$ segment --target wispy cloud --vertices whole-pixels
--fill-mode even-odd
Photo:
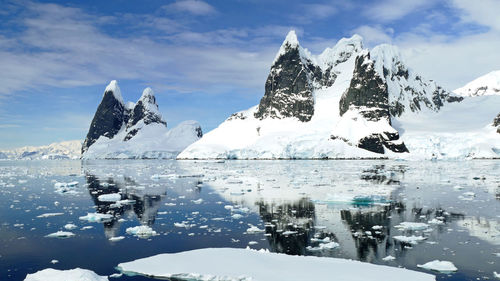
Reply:
[[[397,0],[383,0],[376,2],[372,5],[365,5],[363,13],[365,16],[370,18],[378,22],[388,22],[400,19],[410,14],[422,9],[431,7],[432,5],[436,3],[436,0],[403,0],[405,1]]]
[[[365,45],[369,47],[379,44],[384,43],[388,43],[388,44],[392,43],[392,37],[395,31],[391,28],[384,28],[379,25],[370,26],[366,25],[362,25],[354,29],[351,33],[356,33],[362,36],[364,40]]]
[[[457,0],[450,0],[451,4],[460,10],[460,15],[463,21],[476,23],[500,31],[500,19],[498,15],[500,11],[500,1],[496,0],[483,0],[479,1]]]
[[[168,12],[186,12],[195,15],[208,15],[216,13],[216,9],[212,6],[204,1],[196,0],[179,0],[175,2],[164,6],[163,5],[163,9]]]
[[[24,16],[17,19],[15,23],[20,31],[13,34],[0,34],[0,48],[0,85],[0,96],[17,92],[49,87],[72,87],[103,84],[112,79],[133,79],[143,81],[148,84],[181,91],[190,91],[202,89],[206,92],[216,92],[221,90],[221,85],[228,89],[260,89],[263,83],[271,60],[277,48],[274,43],[269,45],[271,34],[288,28],[277,26],[271,26],[268,32],[260,34],[255,30],[246,28],[238,29],[222,29],[203,33],[191,31],[181,24],[168,29],[170,20],[164,17],[150,16],[140,23],[148,26],[145,31],[139,30],[132,35],[122,34],[115,35],[104,32],[100,25],[119,24],[122,19],[117,15],[102,20],[99,15],[89,14],[80,9],[53,4],[27,2],[24,8]],[[148,36],[152,29],[156,29],[156,36]],[[124,15],[125,21],[134,15]],[[134,17],[145,17],[140,14]]]

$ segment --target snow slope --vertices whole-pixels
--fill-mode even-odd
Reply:
[[[425,79],[407,67],[397,48],[389,45],[380,45],[371,50],[363,49],[361,36],[342,39],[333,47],[316,56],[300,46],[294,32],[290,32],[277,54],[266,84],[266,95],[273,94],[266,102],[234,114],[215,129],[205,134],[203,138],[189,146],[178,155],[177,159],[330,159],[363,158],[430,159],[443,158],[500,158],[500,134],[496,134],[492,122],[498,113],[499,97],[458,97],[438,86],[434,81]],[[387,87],[387,111],[391,114],[380,120],[371,120],[363,116],[376,108],[359,106],[355,108],[351,106],[345,113],[340,111],[339,104],[348,89],[358,87],[351,84],[356,60],[361,55],[368,56],[363,65],[370,63]],[[309,121],[291,117],[290,108],[305,105],[299,103],[308,96],[294,95],[286,96],[282,102],[272,100],[294,85],[285,85],[284,90],[268,89],[277,85],[274,81],[281,81],[280,73],[297,73],[292,71],[286,72],[286,67],[298,67],[307,72],[309,85],[314,99],[314,108],[308,111],[313,113]],[[400,135],[396,145],[406,146],[410,153],[396,153],[386,148],[383,154],[359,148],[362,139],[367,137],[386,138],[387,134]],[[293,48],[298,48],[300,59],[297,65],[278,64],[284,60],[278,58],[292,55]],[[266,110],[272,114],[262,117],[262,105],[270,106]],[[322,74],[318,76],[318,68]]]
[[[201,131],[199,123],[195,121],[189,120],[181,123],[169,131],[165,125],[156,123],[145,125],[141,122],[136,127],[142,127],[141,133],[126,141],[123,140],[129,131],[124,128],[112,139],[102,136],[83,154],[82,159],[157,159],[170,159],[174,158],[188,145],[198,140],[199,136],[198,132]]]
[[[206,281],[210,280],[229,281],[259,281],[272,280],[276,281],[313,280],[331,280],[334,275],[336,280],[351,281],[384,280],[406,280],[419,281],[436,280],[433,275],[418,272],[400,268],[376,265],[350,260],[308,256],[295,256],[245,249],[221,248],[209,248],[170,254],[162,254],[125,263],[119,264],[117,268],[124,273],[132,275],[138,274],[160,278],[174,278],[182,280],[195,280]]]
[[[72,141],[66,141],[55,143],[50,144],[45,146],[27,146],[9,150],[0,151],[0,154],[4,154],[7,159],[29,159],[33,160],[38,159],[79,159],[82,142],[78,140],[74,140]]]
[[[453,91],[456,93],[463,96],[472,96],[495,95],[500,95],[500,69],[489,73],[474,80],[468,83],[464,86]]]

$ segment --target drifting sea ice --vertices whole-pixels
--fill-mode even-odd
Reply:
[[[108,281],[108,278],[105,276],[99,276],[94,272],[89,270],[78,268],[73,269],[69,270],[58,270],[49,268],[37,272],[32,274],[27,275],[24,281],[70,281]]]
[[[428,224],[415,222],[403,222],[398,225],[397,225],[393,227],[400,229],[401,230],[424,230],[428,228],[429,226]]]
[[[420,236],[415,236],[411,235],[413,236],[394,236],[393,239],[404,243],[408,243],[414,245],[419,244],[417,243],[427,239],[426,237]]]
[[[139,238],[147,239],[149,237],[158,235],[159,234],[150,227],[145,225],[140,225],[142,226],[130,227],[126,229],[126,233],[136,236]]]
[[[423,273],[400,268],[377,265],[350,260],[309,256],[296,256],[245,249],[223,248],[208,248],[171,254],[161,254],[125,263],[121,263],[117,267],[122,273],[132,275],[136,274],[164,279],[174,277],[181,280],[203,281],[207,280],[230,281],[263,281],[270,280],[277,281],[320,280],[331,280],[333,275],[338,280],[362,281],[371,280],[377,275],[377,280],[394,281],[406,280],[419,281],[427,281],[436,280],[433,275]]]
[[[115,202],[120,200],[121,198],[121,194],[117,193],[112,193],[110,194],[106,194],[100,195],[98,196],[98,200],[102,202]]]
[[[57,232],[46,235],[45,237],[50,238],[69,238],[75,236],[75,234],[71,232],[61,231],[57,231]]]
[[[36,217],[38,218],[45,218],[57,216],[63,215],[65,213],[44,213],[46,214],[42,214],[38,216]]]
[[[449,272],[453,272],[458,270],[452,262],[448,261],[444,261],[434,260],[435,261],[428,262],[422,265],[417,265],[417,267],[423,268],[425,269],[432,270],[445,273]]]
[[[89,213],[85,216],[82,216],[78,218],[81,220],[85,220],[89,222],[98,222],[96,223],[111,221],[113,218],[114,217],[110,214],[93,213]]]

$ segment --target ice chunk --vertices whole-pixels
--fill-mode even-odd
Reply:
[[[77,228],[78,227],[74,224],[70,223],[67,224],[63,227],[68,230],[72,230]]]
[[[275,281],[332,280],[332,276],[337,280],[363,281],[370,280],[398,281],[402,280],[423,281],[436,280],[432,275],[400,268],[377,265],[350,260],[326,257],[296,256],[245,249],[221,248],[206,248],[171,254],[162,254],[121,264],[116,268],[123,273],[130,275],[142,275],[162,279],[174,278],[184,280],[203,280],[246,281],[250,280],[257,281],[271,280]]]
[[[314,247],[310,246],[306,247],[307,250],[312,251],[317,251],[330,250],[336,248],[340,246],[338,243],[331,241],[333,242],[323,243],[320,244],[316,247]]]
[[[125,238],[124,236],[119,236],[115,237],[112,237],[107,240],[114,242],[119,241]]]
[[[415,236],[411,235],[413,236],[394,236],[393,239],[401,242],[406,243],[412,244],[414,245],[428,238],[421,236]]]
[[[78,218],[81,220],[85,220],[89,222],[105,222],[110,221],[114,218],[113,217],[111,214],[93,213],[89,213],[85,216],[82,216]]]
[[[381,259],[384,261],[392,261],[396,259],[396,258],[390,255],[388,256],[387,256]]]
[[[256,226],[249,224],[249,227],[246,232],[248,234],[261,233],[266,231],[264,229],[260,229]]]
[[[75,234],[71,232],[63,231],[57,231],[57,232],[46,235],[45,237],[50,238],[69,238],[75,236]]]
[[[98,200],[102,202],[115,202],[120,200],[121,199],[121,195],[118,193],[112,193],[110,194],[106,194],[100,195],[98,196]]]
[[[428,228],[429,226],[428,224],[415,222],[403,222],[398,225],[395,226],[395,228],[397,228],[401,230],[424,230]]]
[[[38,216],[36,217],[38,218],[45,218],[50,217],[63,215],[65,213],[44,213],[46,214],[42,214]]]
[[[449,261],[445,261],[435,260],[426,263],[422,265],[417,265],[417,267],[423,268],[425,269],[437,271],[446,273],[447,272],[452,272],[457,271],[457,269],[453,263]]]
[[[69,270],[58,270],[49,268],[37,272],[32,274],[27,275],[24,281],[48,281],[46,280],[55,281],[69,281],[67,280],[76,281],[108,281],[107,277],[98,275],[92,271],[84,269],[78,268],[73,269]]]
[[[142,226],[130,227],[126,229],[126,233],[136,236],[140,238],[146,239],[152,236],[158,235],[159,234],[150,227],[145,225],[140,225]]]

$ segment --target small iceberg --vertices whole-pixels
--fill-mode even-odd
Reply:
[[[98,275],[94,272],[89,270],[78,268],[73,269],[69,270],[58,270],[50,268],[36,272],[32,274],[28,274],[24,280],[25,281],[48,281],[46,280],[55,281],[69,281],[67,280],[76,281],[109,281],[107,277]]]
[[[89,213],[85,216],[82,216],[78,218],[81,220],[85,220],[89,222],[96,222],[98,223],[103,222],[107,222],[112,220],[113,218],[114,217],[110,214],[93,213]]]
[[[448,273],[457,271],[458,270],[452,262],[448,261],[445,261],[435,260],[434,261],[428,262],[422,265],[417,265],[417,267],[440,272],[444,273]]]
[[[71,232],[65,231],[57,231],[57,232],[46,235],[45,237],[50,238],[69,238],[75,236],[75,234]]]
[[[126,229],[126,233],[136,236],[140,238],[146,239],[152,236],[155,236],[159,234],[150,227],[145,225],[140,225],[142,226],[130,227]]]

